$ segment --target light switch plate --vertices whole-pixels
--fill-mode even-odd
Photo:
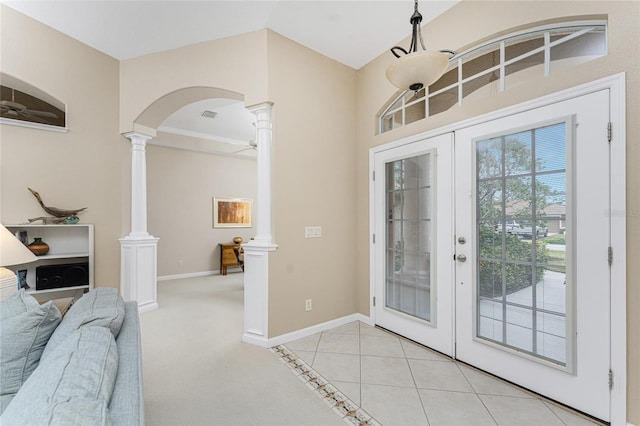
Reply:
[[[305,227],[305,238],[319,238],[323,235],[322,234],[321,226],[313,226],[309,227]]]

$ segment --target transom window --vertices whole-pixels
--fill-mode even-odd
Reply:
[[[379,117],[379,132],[382,133],[448,110],[456,105],[462,105],[464,100],[485,98],[523,83],[531,78],[570,68],[582,63],[607,55],[606,21],[592,21],[543,27],[518,33],[474,47],[453,57],[448,70],[440,79],[428,87],[415,92],[405,91],[392,101]]]

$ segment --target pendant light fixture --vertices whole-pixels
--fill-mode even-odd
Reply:
[[[449,50],[431,51],[427,51],[422,36],[420,24],[422,20],[422,16],[418,10],[418,0],[414,1],[414,12],[410,20],[412,27],[412,33],[411,44],[408,51],[398,45],[390,49],[394,56],[398,59],[387,68],[386,75],[389,81],[395,86],[401,89],[417,91],[431,84],[436,81],[443,75],[447,68],[449,63],[449,59],[455,55],[454,51]],[[418,43],[419,39],[423,51],[417,51]],[[403,56],[397,52],[403,52]]]

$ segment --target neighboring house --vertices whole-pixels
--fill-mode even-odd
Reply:
[[[557,234],[563,232],[566,228],[566,206],[555,204],[547,206],[543,209],[543,213],[548,219],[546,220],[547,224],[548,232],[552,234]]]
[[[275,337],[351,315],[369,316],[371,303],[369,252],[371,238],[369,224],[369,149],[568,88],[619,73],[626,73],[627,163],[633,166],[640,151],[640,128],[636,125],[640,110],[640,31],[638,1],[604,2],[489,2],[463,1],[423,28],[430,47],[460,49],[534,23],[549,23],[577,16],[597,16],[608,20],[609,43],[607,56],[486,98],[477,99],[394,131],[377,134],[376,116],[397,91],[385,79],[384,70],[393,58],[387,51],[357,71],[342,65],[271,31],[264,30],[122,61],[109,57],[1,4],[1,71],[28,82],[66,103],[69,132],[65,134],[1,125],[1,197],[0,218],[3,223],[18,223],[40,215],[40,209],[26,189],[31,186],[61,207],[78,204],[89,207],[80,220],[95,224],[96,285],[120,287],[120,238],[129,233],[131,143],[120,135],[133,130],[154,129],[154,123],[136,123],[137,118],[155,101],[172,92],[195,86],[214,87],[242,95],[247,106],[273,101],[273,238],[279,247],[269,258],[268,313],[268,337]],[[627,216],[627,371],[627,423],[640,425],[640,354],[638,301],[640,297],[639,237],[640,233],[637,168],[627,166],[627,212],[616,212]],[[163,244],[183,244],[186,250],[210,246],[210,196],[231,194],[208,194],[205,212],[186,209],[172,221],[162,217]],[[174,153],[153,176],[183,174],[200,166],[199,160],[183,153]],[[176,204],[192,205],[190,196],[204,197],[204,192],[186,187],[170,189]],[[304,227],[322,225],[322,238],[304,239]],[[562,229],[562,206],[548,206],[547,213],[558,215],[557,230]],[[148,185],[156,191],[170,190],[154,178]],[[155,161],[162,148],[151,147],[148,160]],[[304,299],[313,298],[313,312],[305,312]],[[201,263],[182,273],[208,270]],[[368,43],[355,38],[344,43]]]
[[[544,216],[545,220],[541,220],[542,224],[539,223],[538,226],[545,226],[550,234],[557,234],[566,228],[566,206],[559,204],[550,204],[541,209],[538,213],[538,216]],[[508,215],[514,215],[516,218],[517,213],[522,211],[522,203],[509,203],[505,209],[505,213]]]

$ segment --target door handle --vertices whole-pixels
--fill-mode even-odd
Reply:
[[[456,256],[456,260],[461,263],[466,262],[467,259],[465,255],[464,254],[460,254]]]

